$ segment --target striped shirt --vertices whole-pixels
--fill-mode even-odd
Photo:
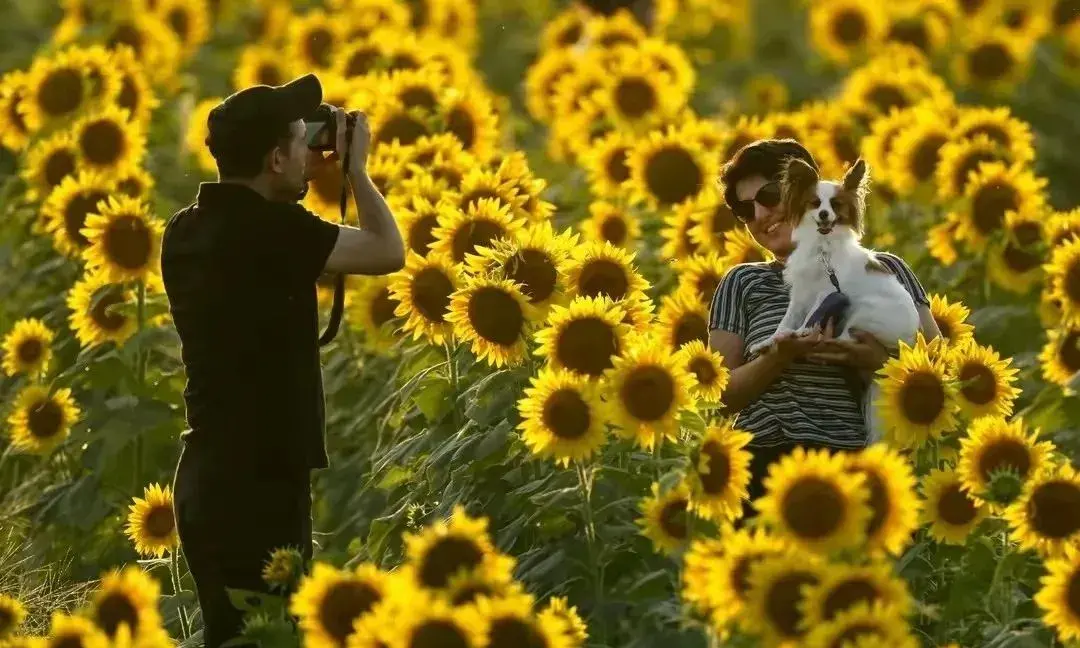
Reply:
[[[861,402],[857,400],[845,380],[845,368],[834,364],[820,364],[798,360],[793,362],[777,380],[738,413],[737,425],[754,435],[753,446],[772,446],[791,442],[816,443],[838,448],[856,448],[864,446],[866,434]],[[728,331],[741,337],[744,344],[744,362],[748,360],[745,349],[771,336],[783,318],[789,303],[789,288],[783,281],[781,264],[760,262],[736,265],[727,272],[716,289],[711,304],[709,329]],[[917,304],[929,305],[926,293],[918,279],[904,261],[890,253],[877,253],[877,257],[901,282]]]

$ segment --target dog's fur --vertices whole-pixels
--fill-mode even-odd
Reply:
[[[826,263],[833,269],[841,289],[850,300],[844,330],[836,332],[837,339],[852,339],[850,329],[854,328],[872,334],[887,348],[896,348],[899,340],[913,344],[919,325],[919,317],[913,300],[898,279],[876,259],[874,252],[861,246],[867,192],[869,187],[869,168],[861,159],[851,166],[840,183],[820,180],[816,170],[800,159],[791,158],[782,176],[782,206],[793,227],[794,251],[787,260],[782,276],[791,289],[788,310],[772,338],[749,349],[753,354],[775,343],[777,337],[786,334],[808,335],[814,331],[805,326],[806,319],[835,288],[829,280]],[[865,408],[869,441],[877,441],[881,436],[874,405],[878,390],[872,380],[865,395],[870,405]]]

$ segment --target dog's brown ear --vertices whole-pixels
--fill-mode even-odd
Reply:
[[[844,175],[842,185],[845,190],[861,195],[866,193],[868,189],[870,180],[869,167],[865,160],[860,157],[851,166]]]
[[[788,159],[783,175],[782,184],[787,187],[796,188],[804,188],[812,185],[816,185],[819,180],[818,172],[810,165],[802,159],[796,157],[792,157]]]
[[[801,159],[793,157],[788,159],[781,178],[782,205],[787,218],[793,222],[798,222],[802,217],[808,206],[809,200],[813,195],[819,179],[818,171]]]

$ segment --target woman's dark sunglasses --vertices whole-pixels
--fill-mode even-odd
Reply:
[[[744,223],[748,223],[754,220],[755,214],[755,203],[759,204],[766,208],[771,208],[775,207],[780,203],[781,197],[781,191],[779,182],[770,182],[761,186],[752,199],[739,201],[731,206],[731,211],[738,219]]]

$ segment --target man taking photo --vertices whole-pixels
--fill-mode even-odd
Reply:
[[[206,646],[215,648],[240,633],[242,616],[229,600],[227,588],[265,590],[260,571],[274,548],[292,546],[311,560],[311,471],[328,466],[324,440],[324,400],[318,344],[317,280],[323,273],[381,275],[399,270],[404,265],[404,245],[393,216],[365,170],[370,136],[365,116],[359,112],[347,116],[339,107],[326,112],[334,123],[306,123],[319,109],[323,91],[317,77],[308,74],[281,87],[255,86],[230,96],[209,113],[207,145],[217,164],[219,181],[200,184],[195,202],[176,213],[167,224],[162,245],[162,274],[188,377],[184,394],[188,426],[174,482],[176,520],[182,547],[198,591]],[[330,224],[299,205],[315,166],[348,159],[347,181],[364,226],[357,228]],[[333,153],[324,160],[315,140],[334,132]]]

